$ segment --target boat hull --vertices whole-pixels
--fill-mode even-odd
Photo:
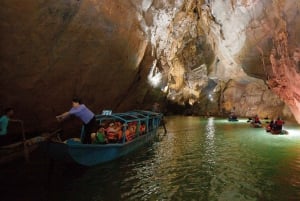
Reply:
[[[287,135],[288,133],[288,131],[284,130],[270,130],[270,132],[274,135]]]
[[[76,163],[85,166],[93,166],[99,164],[105,163],[116,159],[128,154],[133,151],[147,143],[151,142],[155,137],[157,133],[157,128],[146,134],[136,138],[132,141],[124,143],[106,144],[83,144],[79,142],[77,143],[50,142],[48,144],[47,151],[51,158],[55,160],[58,160],[66,162]]]
[[[240,121],[238,119],[228,118],[228,121],[233,122],[235,122]]]
[[[256,123],[251,123],[251,126],[254,128],[262,128],[262,124]]]

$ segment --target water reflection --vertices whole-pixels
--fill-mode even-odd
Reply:
[[[211,118],[208,118],[206,126],[205,139],[204,153],[203,162],[203,168],[207,168],[207,173],[212,176],[212,171],[214,167],[215,161],[215,145],[214,141],[215,136],[215,132],[214,117],[209,117]]]
[[[288,200],[297,200],[300,196],[300,136],[295,134],[300,133],[299,126],[287,124],[285,128],[294,131],[289,135],[274,136],[266,133],[264,129],[254,129],[247,124],[246,120],[232,123],[218,118],[180,117],[168,117],[168,134],[160,140],[140,149],[136,152],[128,156],[107,164],[88,168],[55,164],[51,172],[47,163],[37,159],[26,172],[23,167],[18,164],[1,169],[1,180],[7,184],[2,187],[1,200],[30,200],[82,201],[91,200],[95,201],[134,200],[228,200],[232,201],[249,200],[283,201]],[[22,195],[22,199],[13,193],[16,189]],[[33,186],[28,188],[28,182]]]

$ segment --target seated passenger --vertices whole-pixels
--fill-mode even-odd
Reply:
[[[99,127],[96,133],[92,133],[91,136],[92,145],[93,144],[103,144],[107,143],[107,140],[105,135],[105,131],[104,127],[100,126]]]
[[[237,120],[237,115],[235,113],[235,108],[234,106],[232,110],[231,110],[229,118],[232,120]]]
[[[141,135],[145,134],[146,130],[146,126],[145,123],[141,123],[140,128],[140,135]]]
[[[118,142],[122,142],[123,132],[123,128],[121,127],[123,127],[122,123],[118,121],[119,122],[115,122],[115,126],[114,127],[118,135]]]
[[[271,120],[266,129],[267,132],[269,132],[274,129],[275,125],[275,121],[273,120]]]
[[[283,127],[284,122],[279,116],[278,118],[275,122],[275,126],[274,130],[281,131],[282,129],[282,125]]]
[[[258,116],[259,115],[255,115],[254,119],[254,123],[257,124],[261,124],[260,120]]]
[[[126,141],[132,141],[135,137],[136,132],[135,128],[133,124],[131,124],[125,132]]]
[[[106,130],[106,136],[109,143],[117,143],[119,140],[119,136],[118,132],[119,130],[115,128],[115,124],[114,123],[110,123],[108,128]]]

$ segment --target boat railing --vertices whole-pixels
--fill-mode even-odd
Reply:
[[[126,141],[126,131],[128,128],[130,124],[135,124],[136,127],[135,132],[133,138],[135,138],[148,133],[159,127],[161,119],[162,119],[162,115],[163,114],[150,111],[140,110],[134,110],[129,112],[121,113],[116,113],[108,112],[96,115],[96,120],[99,125],[100,125],[104,122],[113,122],[120,121],[122,124],[122,136],[121,143],[125,143]],[[140,128],[142,124],[145,124],[145,133],[142,133]],[[84,127],[82,127],[81,134],[81,139],[83,139],[84,131]]]

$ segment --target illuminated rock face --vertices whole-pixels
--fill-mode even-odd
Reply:
[[[161,99],[161,90],[168,99],[178,103],[196,105],[201,114],[207,111],[217,114],[227,112],[235,105],[240,116],[256,115],[274,117],[281,115],[288,119],[292,114],[300,123],[300,63],[300,48],[299,1],[241,0],[222,1],[218,0],[131,0],[126,1],[90,0],[43,1],[29,0],[25,2],[14,0],[2,0],[0,4],[1,30],[0,84],[1,108],[12,106],[16,108],[18,117],[26,120],[26,126],[30,128],[55,126],[55,115],[70,108],[70,99],[75,95],[81,96],[86,104],[95,112],[99,112],[103,109],[123,110],[135,108],[148,108],[152,101]]]
[[[239,110],[240,115],[246,116],[255,114],[272,117],[282,116],[289,117],[290,110],[298,122],[300,122],[299,107],[299,77],[300,73],[299,60],[299,42],[300,38],[299,1],[258,1],[254,0],[238,1],[225,1],[212,0],[203,2],[189,1],[182,5],[182,9],[176,13],[173,21],[162,33],[170,36],[162,47],[160,40],[154,46],[158,56],[164,61],[161,65],[168,73],[169,97],[180,103],[189,102],[200,102],[200,107],[205,108],[215,113],[224,109],[228,112],[234,104]],[[199,74],[192,72],[204,66],[207,70]],[[213,80],[216,84],[213,88],[208,86],[208,80]],[[191,79],[185,80],[186,77],[200,77],[195,81]],[[216,103],[208,101],[212,95]],[[161,32],[153,34],[159,38]],[[289,108],[285,106],[281,100],[285,102]],[[165,10],[164,15],[171,11]],[[235,80],[233,87],[231,80]],[[200,79],[205,83],[199,83]],[[157,22],[159,27],[163,27]],[[223,91],[218,90],[223,87]]]

